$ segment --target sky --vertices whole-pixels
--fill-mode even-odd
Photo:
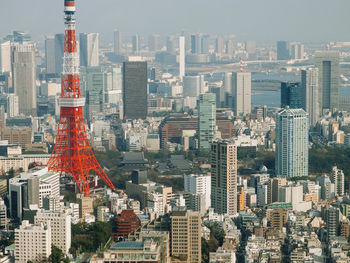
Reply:
[[[126,37],[136,33],[143,35],[157,34],[164,35],[180,33],[184,30],[191,32],[200,32],[212,34],[234,34],[240,40],[255,40],[261,42],[273,42],[279,40],[314,42],[343,41],[350,41],[350,0],[76,0],[77,10],[77,32],[99,32],[103,40],[112,40],[113,29],[118,28]],[[63,32],[63,0],[0,0],[0,37],[6,36],[14,30],[27,30],[36,39],[52,34]]]

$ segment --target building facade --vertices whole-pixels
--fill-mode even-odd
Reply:
[[[211,144],[216,138],[216,98],[215,94],[211,93],[203,93],[205,94],[200,94],[198,104],[198,114],[199,120],[198,118],[199,128],[199,146],[200,150],[209,150]]]
[[[243,116],[251,113],[251,73],[249,72],[233,72],[232,75],[232,83],[233,105],[233,110],[235,115],[238,116]]]
[[[316,125],[317,122],[320,117],[320,113],[319,94],[319,73],[318,68],[309,68],[301,71],[301,77],[302,99],[302,107],[309,115],[310,125],[312,126]]]

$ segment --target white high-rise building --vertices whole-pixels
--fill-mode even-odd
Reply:
[[[7,117],[15,117],[19,115],[19,101],[18,96],[17,96],[14,94],[8,94],[7,97]]]
[[[344,194],[344,187],[345,189],[344,182],[344,174],[343,170],[337,168],[337,166],[333,166],[332,169],[331,178],[330,176],[331,181],[334,185],[335,195],[338,196],[343,196]]]
[[[5,203],[3,199],[1,197],[0,199],[0,228],[3,229],[7,227],[7,208]]]
[[[51,229],[50,225],[43,225],[45,224],[36,225],[30,224],[28,220],[23,220],[20,228],[15,230],[15,255],[14,255],[16,263],[26,263],[30,261],[33,262],[44,262],[51,254]]]
[[[36,69],[35,50],[35,45],[29,42],[26,42],[22,44],[17,43],[13,44],[11,48],[12,70],[12,80],[14,92],[19,98],[19,113],[29,116],[30,115],[35,116],[37,107],[36,102],[37,97],[36,92]]]
[[[290,203],[292,203],[293,206],[302,202],[303,202],[303,186],[301,185],[286,185],[279,188],[279,202]]]
[[[233,106],[233,110],[235,115],[238,116],[243,116],[251,113],[251,73],[249,72],[233,72],[232,75],[232,84]]]
[[[52,36],[50,36],[46,38],[45,43],[45,57],[46,73],[50,74],[51,73],[56,73],[56,65],[55,42],[55,38]]]
[[[63,211],[57,211],[41,210],[36,213],[35,219],[35,224],[39,224],[42,223],[51,226],[51,243],[58,248],[61,249],[64,254],[68,254],[71,246],[71,216],[67,214]]]
[[[235,216],[237,213],[237,147],[233,142],[224,140],[220,140],[215,142],[211,145],[211,165],[212,169],[211,178],[211,207],[214,208],[215,212],[221,214],[226,214],[230,216]]]
[[[0,43],[0,72],[2,73],[11,71],[11,45],[10,41],[6,41],[8,42]]]
[[[319,73],[318,68],[307,68],[309,69],[302,70],[301,73],[302,100],[303,109],[309,114],[310,125],[315,126],[320,116],[319,93],[319,83],[318,85],[319,77]]]
[[[81,33],[80,36],[80,65],[86,67],[95,67],[99,66],[99,34],[97,33]]]
[[[308,114],[302,109],[293,109],[285,108],[276,113],[276,150],[275,154],[276,158],[276,175],[282,177],[308,177],[308,137],[309,125]]]
[[[184,175],[184,191],[187,192],[195,194],[200,194],[205,195],[205,208],[206,210],[210,207],[211,203],[211,197],[210,199],[211,191],[211,176],[209,175],[205,175],[191,174],[189,175]]]
[[[122,44],[121,39],[121,34],[119,30],[115,30],[114,33],[114,54],[116,55],[120,55],[121,51]]]
[[[304,45],[303,45],[299,43],[291,43],[290,45],[291,59],[303,59],[304,57]]]
[[[179,52],[180,50],[179,59],[179,75],[181,82],[185,74],[185,38],[184,36],[180,36],[179,39]]]

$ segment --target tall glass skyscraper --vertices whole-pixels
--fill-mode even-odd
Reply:
[[[314,126],[317,122],[320,117],[319,91],[319,72],[317,68],[309,68],[301,71],[301,77],[302,99],[302,107],[309,115],[310,125]]]
[[[276,164],[276,174],[280,177],[303,177],[308,176],[308,135],[309,125],[308,114],[302,109],[291,109],[288,107],[276,113],[276,150],[275,154]]]
[[[210,150],[210,145],[216,138],[216,95],[212,93],[203,93],[205,94],[200,94],[198,104],[199,113],[198,114],[199,122],[198,120],[199,126],[199,146],[201,150]]]
[[[282,82],[281,85],[281,107],[283,108],[287,106],[291,108],[302,108],[302,91],[300,83],[296,82]]]

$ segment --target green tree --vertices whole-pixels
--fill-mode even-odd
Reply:
[[[51,254],[49,258],[49,262],[54,263],[61,263],[61,262],[64,258],[64,254],[61,249],[57,248],[56,246],[52,245],[51,250]]]

